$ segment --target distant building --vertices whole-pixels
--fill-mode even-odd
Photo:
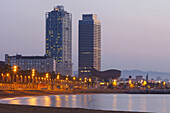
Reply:
[[[79,20],[79,58],[79,67],[78,65],[79,71],[79,76],[82,77],[88,77],[92,76],[91,69],[94,68],[99,71],[101,70],[101,24],[99,20],[97,20],[97,15],[93,14],[83,14],[82,20]]]
[[[143,80],[143,78],[141,74],[140,76],[136,76],[135,82],[136,81],[137,82]]]
[[[0,61],[0,66],[4,66],[5,64],[5,62],[4,61]]]
[[[54,8],[51,12],[47,12],[46,15],[46,55],[56,60],[56,72],[61,74],[64,75],[72,75],[73,71],[72,66],[73,65],[72,60],[72,15],[66,11],[65,11],[63,6],[61,5],[59,5],[55,7]]]
[[[119,70],[114,69],[102,71],[97,71],[97,70],[93,68],[91,71],[92,71],[92,77],[95,77],[101,80],[103,80],[107,82],[109,82],[109,80],[114,79],[118,79],[121,75],[121,71]]]
[[[7,54],[5,54],[5,64],[11,65],[13,67],[15,65],[19,66],[21,70],[30,70],[34,69],[38,71],[39,72],[57,72],[55,71],[56,69],[56,64],[54,59],[46,56],[21,56],[23,55],[10,56]]]

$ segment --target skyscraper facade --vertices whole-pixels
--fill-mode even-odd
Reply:
[[[95,14],[85,14],[81,17],[84,19],[80,20],[79,21],[79,76],[82,77],[89,77],[93,74],[91,72],[92,68],[94,68],[99,71],[101,70],[101,23],[98,19],[97,21],[97,15]]]
[[[66,11],[65,11],[63,6],[59,5],[55,7],[54,8],[51,12],[47,12],[46,15],[46,55],[56,60],[56,72],[61,74],[64,75],[72,75],[72,37],[72,15]]]

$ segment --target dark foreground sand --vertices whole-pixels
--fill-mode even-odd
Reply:
[[[19,105],[12,105],[4,104],[0,104],[0,113],[140,113],[138,112],[131,112],[115,111],[109,111],[93,110],[84,109],[76,108],[64,108],[48,107],[43,107],[35,106]]]

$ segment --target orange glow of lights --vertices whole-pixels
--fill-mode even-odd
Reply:
[[[58,74],[57,76],[57,80],[59,80],[60,76]]]
[[[113,86],[117,86],[117,80],[114,80],[113,85]]]
[[[142,85],[142,86],[146,86],[147,84],[147,82],[145,80]]]
[[[131,78],[129,81],[129,84],[132,84]]]
[[[84,78],[84,82],[87,82],[87,78]]]
[[[35,74],[35,69],[32,69],[32,75],[34,78]]]
[[[134,88],[135,87],[134,84],[130,84],[130,88]]]
[[[46,78],[50,77],[49,76],[48,72],[47,74],[46,72]]]
[[[83,79],[79,78],[80,81]]]
[[[91,82],[91,78],[89,78],[89,82]]]
[[[100,85],[104,85],[105,83],[104,82],[100,82]]]
[[[68,77],[66,77],[66,80],[68,80]]]
[[[7,78],[9,75],[9,73],[7,73]]]
[[[17,71],[17,67],[16,64],[13,68],[13,71],[16,72]]]
[[[73,80],[76,80],[75,76],[74,78],[73,76]]]

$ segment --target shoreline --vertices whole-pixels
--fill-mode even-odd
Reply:
[[[79,94],[126,94],[123,91],[117,90],[112,91],[114,90],[0,90],[0,99],[5,98],[23,97],[30,96],[39,96],[54,95],[64,95]]]
[[[79,95],[84,94],[170,94],[170,90],[166,90],[168,91],[166,92],[163,90],[118,90],[114,89],[116,90],[110,89],[98,89],[82,90],[6,90],[2,89],[4,90],[0,90],[0,99],[7,98],[22,97],[35,96],[39,96],[56,95],[68,95],[81,94]]]
[[[55,112],[64,113],[88,113],[86,112],[91,113],[148,113],[146,112],[142,112],[124,111],[113,111],[101,110],[97,110],[81,108],[68,108],[52,107],[34,106],[27,105],[23,105],[7,104],[1,104],[0,102],[0,113],[36,113],[57,113]],[[84,91],[78,90],[60,90],[56,91],[48,90],[0,90],[0,99],[10,98],[21,97],[38,96],[56,95],[63,95],[80,94],[126,94],[122,92],[124,91],[122,90],[86,90],[82,90]]]
[[[102,110],[87,109],[85,108],[72,108],[56,107],[49,107],[39,106],[23,105],[7,104],[1,104],[0,102],[0,113],[57,113],[55,112],[62,113],[87,113],[87,112],[90,113],[149,113],[147,112],[137,112],[133,111],[135,112],[131,111],[133,112],[129,111],[118,111]]]

